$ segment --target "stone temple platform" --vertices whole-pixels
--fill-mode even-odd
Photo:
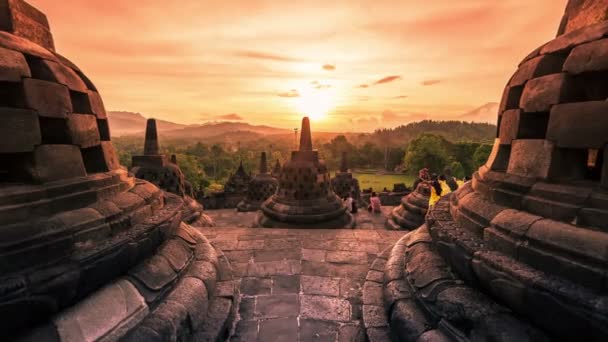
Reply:
[[[363,323],[363,316],[376,314],[365,310],[371,298],[363,295],[364,284],[370,267],[377,256],[397,241],[405,232],[378,230],[279,229],[241,228],[201,228],[215,247],[222,250],[230,262],[234,275],[239,279],[234,282],[240,291],[239,318],[230,341],[366,341],[366,328]]]

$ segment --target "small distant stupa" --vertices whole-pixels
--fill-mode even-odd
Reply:
[[[340,169],[331,180],[332,188],[337,195],[341,198],[351,195],[356,202],[360,202],[359,201],[361,197],[359,183],[357,179],[353,177],[352,173],[349,171],[348,164],[347,152],[343,152],[342,155]]]
[[[280,176],[280,175],[282,168],[280,163],[278,159],[277,159],[274,167],[271,174],[274,177],[278,179]]]
[[[246,198],[237,205],[237,209],[242,212],[259,210],[261,204],[276,192],[278,185],[277,179],[270,175],[268,172],[266,153],[261,152],[259,172],[251,181],[248,188]]]
[[[275,195],[262,204],[257,224],[263,227],[291,227],[314,228],[349,228],[355,226],[354,218],[343,205],[341,200],[332,190],[330,182],[330,175],[324,162],[319,160],[318,151],[313,150],[309,118],[305,117],[302,121],[302,125],[299,151],[292,151],[291,160],[284,165],[279,180],[279,187]]]
[[[246,193],[252,178],[250,174],[245,171],[242,160],[241,159],[239,166],[234,174],[231,174],[229,178],[224,187],[226,194],[240,194],[245,195]]]

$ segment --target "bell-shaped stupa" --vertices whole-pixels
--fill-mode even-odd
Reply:
[[[358,203],[361,199],[361,193],[359,183],[357,179],[353,177],[353,174],[349,171],[348,164],[347,153],[343,151],[341,158],[341,164],[340,169],[331,180],[332,189],[340,198],[344,198],[350,195]]]
[[[283,167],[279,181],[279,187],[275,195],[262,204],[260,214],[258,218],[257,225],[265,227],[341,228],[349,228],[354,226],[354,218],[343,205],[341,199],[331,190],[330,174],[324,162],[319,160],[318,151],[313,150],[309,118],[305,117],[302,121],[302,125],[299,151],[292,151],[291,159]]]
[[[224,304],[229,313],[233,296],[218,295],[215,284],[231,277],[228,263],[197,229],[183,222],[187,205],[182,197],[163,191],[152,183],[132,177],[119,163],[111,141],[107,116],[98,90],[78,67],[55,51],[46,15],[22,0],[0,0],[0,329],[4,341],[22,337],[30,341],[111,341],[189,340],[197,336],[214,340],[226,334],[228,315],[208,315],[208,307]],[[152,143],[146,146],[146,152],[157,154]]]
[[[430,340],[517,341],[607,341],[608,335],[608,101],[608,0],[570,0],[557,37],[530,53],[522,62],[506,86],[498,115],[498,130],[492,154],[469,182],[455,192],[442,198],[427,214],[425,224],[405,236],[390,252],[385,264],[384,283],[384,302],[392,335],[399,341]]]
[[[237,207],[238,211],[246,212],[259,210],[261,204],[276,192],[278,185],[278,180],[268,173],[268,168],[267,164],[266,153],[262,151],[260,159],[259,173],[250,181],[245,199],[238,204]]]

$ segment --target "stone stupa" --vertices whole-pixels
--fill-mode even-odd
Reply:
[[[608,0],[570,0],[557,37],[535,50],[523,60],[506,86],[498,116],[498,133],[491,156],[468,183],[455,192],[442,198],[428,213],[425,224],[399,241],[389,254],[384,273],[384,302],[392,335],[399,341],[439,340],[520,341],[608,341],[608,101]]]
[[[257,225],[262,227],[305,228],[353,228],[355,223],[354,218],[343,205],[341,199],[331,190],[330,174],[324,162],[319,160],[318,151],[313,150],[309,118],[305,117],[302,122],[299,151],[292,151],[291,159],[283,167],[279,181],[279,187],[276,193],[262,204],[260,213],[257,220]]]
[[[192,197],[192,186],[186,181],[182,171],[177,163],[177,157],[172,154],[169,160],[165,155],[160,154],[160,147],[158,136],[156,121],[155,119],[148,119],[146,127],[144,147],[144,155],[136,155],[132,157],[132,166],[131,171],[137,178],[146,180],[154,184],[163,190],[181,196],[187,205],[187,211],[183,221],[202,227],[209,227],[213,225],[212,219],[203,213],[203,206]]]
[[[431,186],[429,182],[420,182],[415,190],[407,195],[401,198],[401,202],[399,206],[395,207],[392,211],[387,221],[386,228],[393,230],[411,230],[420,227],[423,223],[428,210],[431,191]]]
[[[278,179],[280,176],[282,169],[282,167],[278,158],[275,163],[274,167],[271,173],[272,176]]]
[[[31,341],[96,341],[100,340],[147,341],[197,339],[224,339],[229,326],[226,315],[208,314],[208,307],[222,307],[227,315],[233,306],[233,294],[218,296],[215,285],[232,277],[227,261],[196,228],[183,223],[185,203],[181,196],[163,191],[153,184],[133,177],[120,165],[111,141],[105,109],[97,89],[78,67],[56,52],[46,15],[22,0],[0,0],[0,178],[0,323],[3,340],[22,338]]]
[[[235,173],[231,174],[224,187],[226,194],[233,195],[245,195],[249,186],[249,184],[252,178],[250,174],[245,171],[242,160],[238,167]]]
[[[361,194],[358,180],[354,178],[348,167],[347,152],[342,153],[340,169],[331,180],[332,189],[340,198],[344,198],[350,194],[358,204],[361,200]]]
[[[260,165],[259,172],[250,182],[247,191],[246,198],[237,205],[237,210],[243,212],[259,210],[261,204],[276,192],[278,185],[278,180],[268,173],[268,168],[267,164],[266,153],[262,151],[260,159]]]

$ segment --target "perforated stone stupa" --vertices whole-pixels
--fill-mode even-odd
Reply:
[[[185,201],[187,211],[184,214],[184,221],[188,223],[195,223],[197,226],[206,227],[213,225],[212,219],[203,213],[203,206],[193,198],[193,192],[192,185],[186,181],[183,173],[178,164],[176,155],[172,155],[169,159],[164,155],[160,153],[160,145],[158,137],[157,125],[155,119],[148,119],[146,127],[144,146],[144,155],[137,155],[132,157],[132,166],[131,171],[137,178],[146,180],[154,184],[163,190],[180,196]]]
[[[278,179],[280,176],[282,169],[281,165],[279,160],[277,159],[275,163],[274,167],[271,173],[272,176]]]
[[[241,161],[235,173],[231,174],[229,178],[224,187],[226,194],[233,195],[235,194],[244,196],[246,193],[252,178],[250,174],[246,172]]]
[[[393,335],[400,341],[426,340],[430,338],[455,340],[534,341],[553,340],[608,341],[608,114],[608,1],[571,0],[568,5],[558,36],[526,56],[506,86],[498,118],[498,134],[491,157],[465,186],[440,200],[427,216],[425,225],[404,237],[393,249],[387,259],[384,275],[384,305]]]
[[[309,118],[304,117],[302,123],[299,151],[292,151],[291,160],[284,165],[279,180],[279,187],[275,195],[262,204],[260,214],[258,218],[258,225],[264,227],[273,227],[342,228],[353,227],[355,218],[343,207],[342,200],[331,190],[330,175],[324,161],[319,160],[318,151],[313,150]]]
[[[248,188],[246,198],[241,202],[237,206],[238,211],[254,211],[259,210],[261,204],[276,192],[278,185],[278,180],[269,174],[267,165],[266,152],[261,152],[259,172],[251,181]]]
[[[156,119],[148,119],[146,127],[144,149],[144,155],[136,155],[132,157],[132,167],[131,172],[138,178],[146,180],[156,185],[164,190],[181,196],[185,196],[185,181],[183,173],[177,164],[177,160],[169,160],[166,155],[161,154],[156,123]]]
[[[420,227],[424,222],[425,217],[428,210],[431,191],[431,185],[427,182],[420,182],[415,190],[407,195],[401,198],[401,202],[399,206],[395,207],[392,211],[387,223],[387,229],[400,230],[400,229],[411,230]]]
[[[105,110],[97,89],[78,67],[55,52],[46,16],[22,0],[0,0],[0,325],[4,341],[22,337],[32,341],[89,341],[98,340],[153,341],[198,338],[212,340],[226,335],[228,314],[232,311],[233,293],[216,291],[216,287],[232,277],[227,261],[196,228],[183,223],[186,204],[181,197],[163,191],[151,183],[131,177],[119,163],[112,144]],[[208,316],[208,307],[223,308]]]
[[[344,198],[350,194],[357,203],[361,200],[361,193],[358,181],[349,170],[348,166],[347,153],[343,151],[341,161],[341,165],[340,169],[331,180],[332,189],[340,198]]]

